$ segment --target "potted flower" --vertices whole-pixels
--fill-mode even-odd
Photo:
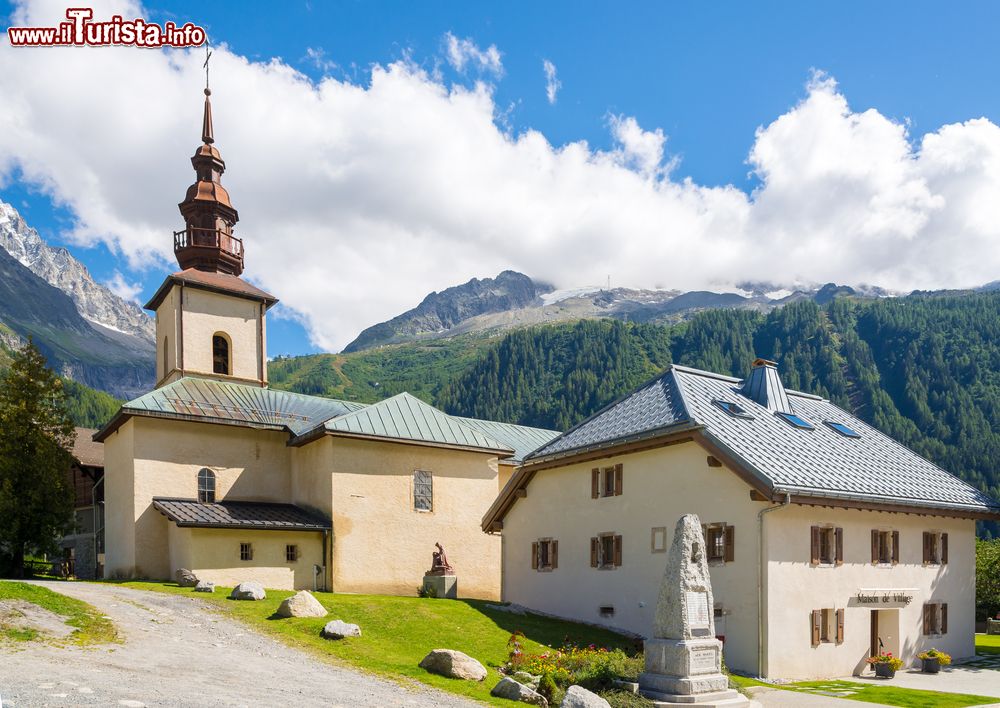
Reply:
[[[926,673],[937,674],[942,666],[948,666],[951,662],[951,655],[932,648],[930,650],[923,652],[918,655],[922,662],[922,671]]]
[[[886,652],[867,658],[867,663],[871,664],[875,671],[875,676],[890,679],[894,677],[895,672],[903,666],[903,660],[893,656],[891,652]]]

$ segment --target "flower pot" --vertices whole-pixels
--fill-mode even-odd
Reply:
[[[895,673],[895,669],[888,663],[874,663],[875,673],[877,677],[890,679],[894,677]]]
[[[940,667],[940,660],[937,658],[926,658],[922,660],[922,671],[925,673],[935,674],[939,673]]]

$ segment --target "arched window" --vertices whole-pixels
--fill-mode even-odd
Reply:
[[[202,468],[198,474],[198,500],[202,503],[214,503],[216,498],[216,478],[214,472],[206,468]]]
[[[212,337],[213,357],[213,372],[217,374],[230,375],[230,345],[228,337],[221,333],[217,333]]]

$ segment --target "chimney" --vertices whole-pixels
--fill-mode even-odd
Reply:
[[[784,388],[777,370],[777,362],[759,358],[752,362],[750,373],[743,383],[741,390],[741,394],[773,412],[793,413]]]

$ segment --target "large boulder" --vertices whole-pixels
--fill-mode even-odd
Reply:
[[[545,697],[527,686],[520,683],[509,677],[504,677],[491,691],[492,696],[518,701],[547,708],[548,703]]]
[[[578,685],[573,685],[568,688],[561,704],[561,708],[610,708],[608,701],[596,694]]]
[[[533,690],[537,691],[541,680],[541,675],[533,675],[525,671],[517,671],[510,676],[517,682],[529,687]]]
[[[175,572],[175,578],[179,587],[194,587],[198,585],[199,580],[193,572],[187,569],[181,568]]]
[[[234,587],[229,597],[230,599],[241,600],[262,600],[266,598],[266,593],[263,587],[260,583],[251,581],[241,583]]]
[[[311,593],[305,590],[302,590],[282,601],[276,613],[283,617],[326,617],[327,611]]]
[[[197,592],[214,593],[215,589],[215,583],[210,581],[199,580],[195,586],[193,591]]]
[[[434,649],[420,662],[419,666],[430,672],[452,678],[475,681],[483,681],[487,675],[487,670],[480,662],[459,651],[444,649]]]
[[[327,639],[338,640],[348,637],[361,637],[361,628],[356,624],[347,623],[341,620],[334,620],[326,624],[321,632],[321,636]]]

